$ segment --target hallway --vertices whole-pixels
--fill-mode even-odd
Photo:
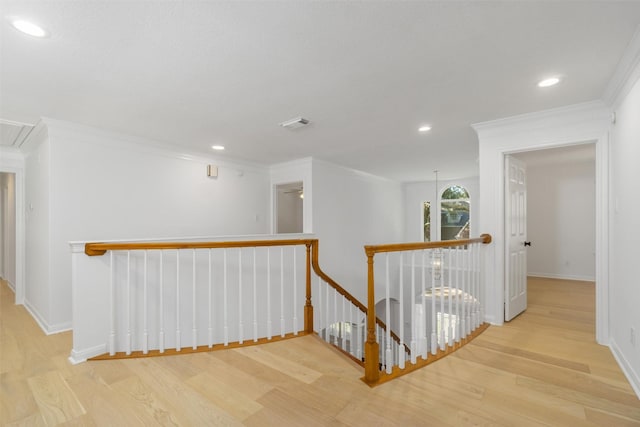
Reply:
[[[542,279],[529,279],[529,309],[504,327],[491,327],[468,345],[452,355],[418,371],[373,389],[360,382],[363,370],[315,337],[309,336],[255,347],[179,356],[83,363],[72,367],[67,361],[71,343],[71,332],[46,337],[23,307],[12,304],[14,296],[4,281],[0,286],[0,425],[137,425],[374,426],[506,425],[527,426],[640,426],[640,404],[607,348],[595,344],[593,310],[594,288],[591,282],[564,282]]]

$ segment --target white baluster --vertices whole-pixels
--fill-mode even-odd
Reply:
[[[176,351],[181,351],[181,341],[180,318],[180,276],[179,272],[180,268],[180,264],[179,260],[180,256],[180,251],[176,249]]]
[[[434,356],[437,352],[437,324],[436,301],[436,289],[435,268],[433,260],[433,249],[429,252],[432,260],[431,265],[431,294],[432,309],[431,311],[432,319],[431,326],[432,324],[431,341],[431,351]]]
[[[256,263],[257,265],[256,258],[256,246],[253,249],[253,341],[256,342],[258,341],[258,331],[257,310],[257,276]]]
[[[479,242],[474,245],[474,266],[473,273],[474,271],[475,293],[474,316],[474,329],[480,326],[481,321],[480,316],[481,295],[480,282],[479,265],[480,267],[480,250],[481,248]]]
[[[130,355],[132,351],[132,341],[131,322],[132,324],[131,315],[131,292],[130,269],[130,251],[127,251],[127,284],[126,301],[127,323],[127,331],[126,350],[126,354]]]
[[[330,319],[329,310],[330,306],[329,293],[329,288],[328,284],[325,284],[325,305],[326,303],[325,310],[326,310],[325,315],[325,320],[326,324],[325,329],[325,341],[329,342],[330,343],[331,342],[330,327]]]
[[[341,318],[339,322],[340,326],[340,330],[342,349],[344,351],[346,351],[346,339],[345,335],[346,331],[345,328],[346,322],[345,305],[346,297],[345,299],[344,296],[341,298],[342,302],[342,314]]]
[[[285,328],[284,305],[284,247],[281,247],[280,250],[280,333],[281,337],[285,337]]]
[[[400,304],[399,311],[399,336],[400,340],[398,344],[398,364],[401,370],[405,368],[404,345],[404,291],[403,274],[404,270],[403,261],[403,254],[404,253],[400,252],[400,256],[399,263],[400,264],[399,275],[400,284],[399,295]],[[390,329],[390,324],[386,327]]]
[[[270,341],[272,338],[272,320],[271,299],[271,272],[270,253],[270,249],[271,248],[267,247],[267,337]]]
[[[164,291],[163,268],[163,252],[161,249],[159,252],[159,294],[160,292],[159,301],[159,352],[164,354],[165,348],[165,341],[164,318]]]
[[[445,333],[445,297],[444,286],[445,282],[444,277],[444,265],[445,267],[444,257],[445,255],[443,250],[440,250],[440,276],[439,280],[440,300],[440,318],[439,339],[440,350],[445,350],[446,346]]]
[[[110,324],[109,347],[109,354],[114,357],[115,354],[115,348],[116,326],[116,298],[114,280],[114,255],[113,251],[110,251],[110,286],[109,290],[110,294]]]
[[[297,312],[297,271],[296,252],[297,246],[293,246],[293,305],[293,331],[294,335],[298,335],[299,327],[298,329]]]
[[[354,322],[353,315],[353,307],[354,307],[353,303],[349,302],[349,352],[353,357],[355,354],[354,348],[353,329]]]
[[[356,356],[358,360],[362,360],[362,347],[364,340],[364,332],[363,323],[359,322],[357,322],[357,333],[356,346],[357,344],[356,352]],[[364,317],[364,324],[366,324],[366,314]]]
[[[467,268],[467,287],[469,295],[469,303],[467,304],[466,319],[466,325],[465,334],[468,335],[471,333],[471,313],[473,301],[473,297],[471,287],[471,246],[469,244],[466,252],[467,264],[466,262]]]
[[[208,250],[208,347],[212,349],[214,339],[213,336],[212,309],[212,270],[211,253],[212,251],[210,247]]]
[[[197,323],[196,304],[197,300],[196,295],[196,253],[195,249],[192,249],[192,349],[196,351],[197,345]]]
[[[391,331],[390,312],[390,280],[389,257],[389,253],[385,253],[385,275],[386,279],[385,290],[385,305],[386,311],[385,315],[386,333],[386,340],[383,341],[385,350],[384,361],[391,360],[392,356],[391,352],[392,352],[390,335]],[[386,367],[386,373],[390,374],[392,369],[391,363],[383,363]]]
[[[421,288],[422,317],[421,320],[421,332],[422,330],[420,346],[423,360],[427,360],[428,349],[427,340],[427,328],[426,293],[426,282],[425,259],[426,251],[422,249],[422,265]]]
[[[453,288],[452,283],[452,248],[447,248],[448,265],[447,276],[448,288],[448,345],[453,346],[454,339],[453,328],[453,299],[452,292]]]
[[[462,293],[461,316],[460,320],[461,324],[461,339],[466,337],[467,332],[466,313],[468,301],[468,297],[466,283],[466,249],[462,246],[461,253],[461,281]]]
[[[242,280],[242,248],[238,248],[238,306],[239,328],[239,341],[238,339],[239,344],[243,344],[244,339],[243,338],[243,318],[242,314],[243,308]]]
[[[386,334],[385,330],[381,335],[380,327],[376,322],[376,339],[379,344],[379,348],[390,348],[386,340]],[[387,362],[392,358],[391,348],[389,351],[380,352],[380,358],[382,366],[384,366],[387,373],[390,373],[390,369],[387,367],[391,364]]]
[[[481,271],[484,265],[484,249],[481,243],[479,246],[478,261],[479,261],[478,266],[478,284],[481,289],[482,295],[484,295],[484,288],[483,283],[484,285],[483,277]],[[483,323],[485,321],[484,310],[484,304],[480,298],[479,301],[479,323]]]
[[[455,279],[456,295],[456,310],[455,341],[460,343],[461,337],[461,304],[463,304],[463,301],[460,283],[461,270],[462,266],[460,258],[460,253],[461,247],[457,246],[455,249],[456,273]]]
[[[333,317],[331,323],[336,329],[335,334],[333,337],[333,345],[338,346],[338,340],[340,337],[340,325],[338,322],[338,293],[335,289],[331,288],[333,293],[333,311],[332,309]]]
[[[224,346],[228,346],[229,342],[228,321],[228,291],[227,268],[227,249],[223,247],[223,342]]]
[[[148,252],[146,249],[144,252],[144,257],[143,266],[144,270],[143,275],[143,354],[148,354],[148,304],[147,281],[147,264]]]
[[[415,251],[412,251],[411,256],[411,339],[410,343],[411,359],[411,363],[415,364],[417,360],[417,347],[416,330],[417,324],[416,320],[415,297]]]
[[[475,330],[476,326],[476,320],[477,314],[475,309],[477,296],[475,278],[475,244],[469,244],[470,258],[470,282],[472,298],[471,302],[470,311],[470,331]]]
[[[322,278],[318,277],[317,284],[317,291],[316,296],[317,294],[316,302],[317,306],[314,310],[314,314],[317,318],[317,322],[318,323],[314,322],[314,326],[317,332],[318,331],[321,338],[322,338],[322,332],[324,328],[323,318],[322,313],[323,315],[322,291],[321,283],[321,279]]]

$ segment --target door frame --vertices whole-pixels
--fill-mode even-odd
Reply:
[[[609,131],[611,110],[600,101],[566,107],[473,125],[479,137],[480,147],[479,167],[480,191],[480,232],[492,234],[494,245],[486,250],[484,281],[485,285],[486,321],[499,325],[504,324],[504,283],[505,259],[504,210],[505,206],[504,189],[504,178],[505,156],[520,152],[590,143],[595,143],[596,152],[595,165],[596,185],[595,189],[596,215],[595,233],[596,269],[596,341],[606,346],[609,342],[609,224],[610,197],[609,180]]]
[[[15,206],[16,210],[15,214],[16,240],[15,255],[16,263],[15,304],[23,305],[25,300],[25,197],[24,176],[25,172],[23,154],[16,150],[2,149],[0,152],[0,172],[11,173],[15,175],[14,187],[15,195]]]

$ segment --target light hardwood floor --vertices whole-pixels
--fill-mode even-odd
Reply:
[[[103,425],[126,426],[144,425],[351,426],[465,426],[469,425],[556,426],[640,426],[640,403],[616,364],[608,348],[597,345],[594,340],[594,287],[592,283],[529,279],[529,309],[504,327],[491,327],[470,344],[452,355],[425,368],[373,389],[361,382],[362,369],[312,336],[253,347],[208,353],[130,360],[89,362],[74,366],[66,362],[71,346],[71,334],[44,335],[23,307],[13,305],[14,295],[4,282],[0,286],[0,425]]]

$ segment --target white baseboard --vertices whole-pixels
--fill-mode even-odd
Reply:
[[[5,280],[10,288],[14,293],[15,295],[16,291],[16,287],[15,284],[10,281],[11,280],[6,279]]]
[[[613,355],[621,369],[625,375],[639,399],[640,399],[640,375],[636,372],[620,350],[616,343],[614,339],[612,338],[609,346]]]
[[[556,279],[567,280],[584,281],[595,282],[595,276],[589,276],[569,275],[546,273],[529,272],[527,275],[529,277],[534,277],[545,278]]]
[[[503,322],[496,322],[496,321],[494,316],[487,315],[485,314],[484,318],[484,322],[488,323],[492,325],[498,326],[502,326],[503,324]]]
[[[71,364],[75,365],[81,363],[86,362],[87,359],[100,355],[107,353],[107,344],[101,344],[101,345],[78,351],[72,350],[70,355],[68,359]]]
[[[51,325],[43,319],[39,312],[29,301],[25,299],[24,306],[28,312],[29,312],[36,322],[46,335],[50,335],[67,331],[72,330],[72,321]]]

